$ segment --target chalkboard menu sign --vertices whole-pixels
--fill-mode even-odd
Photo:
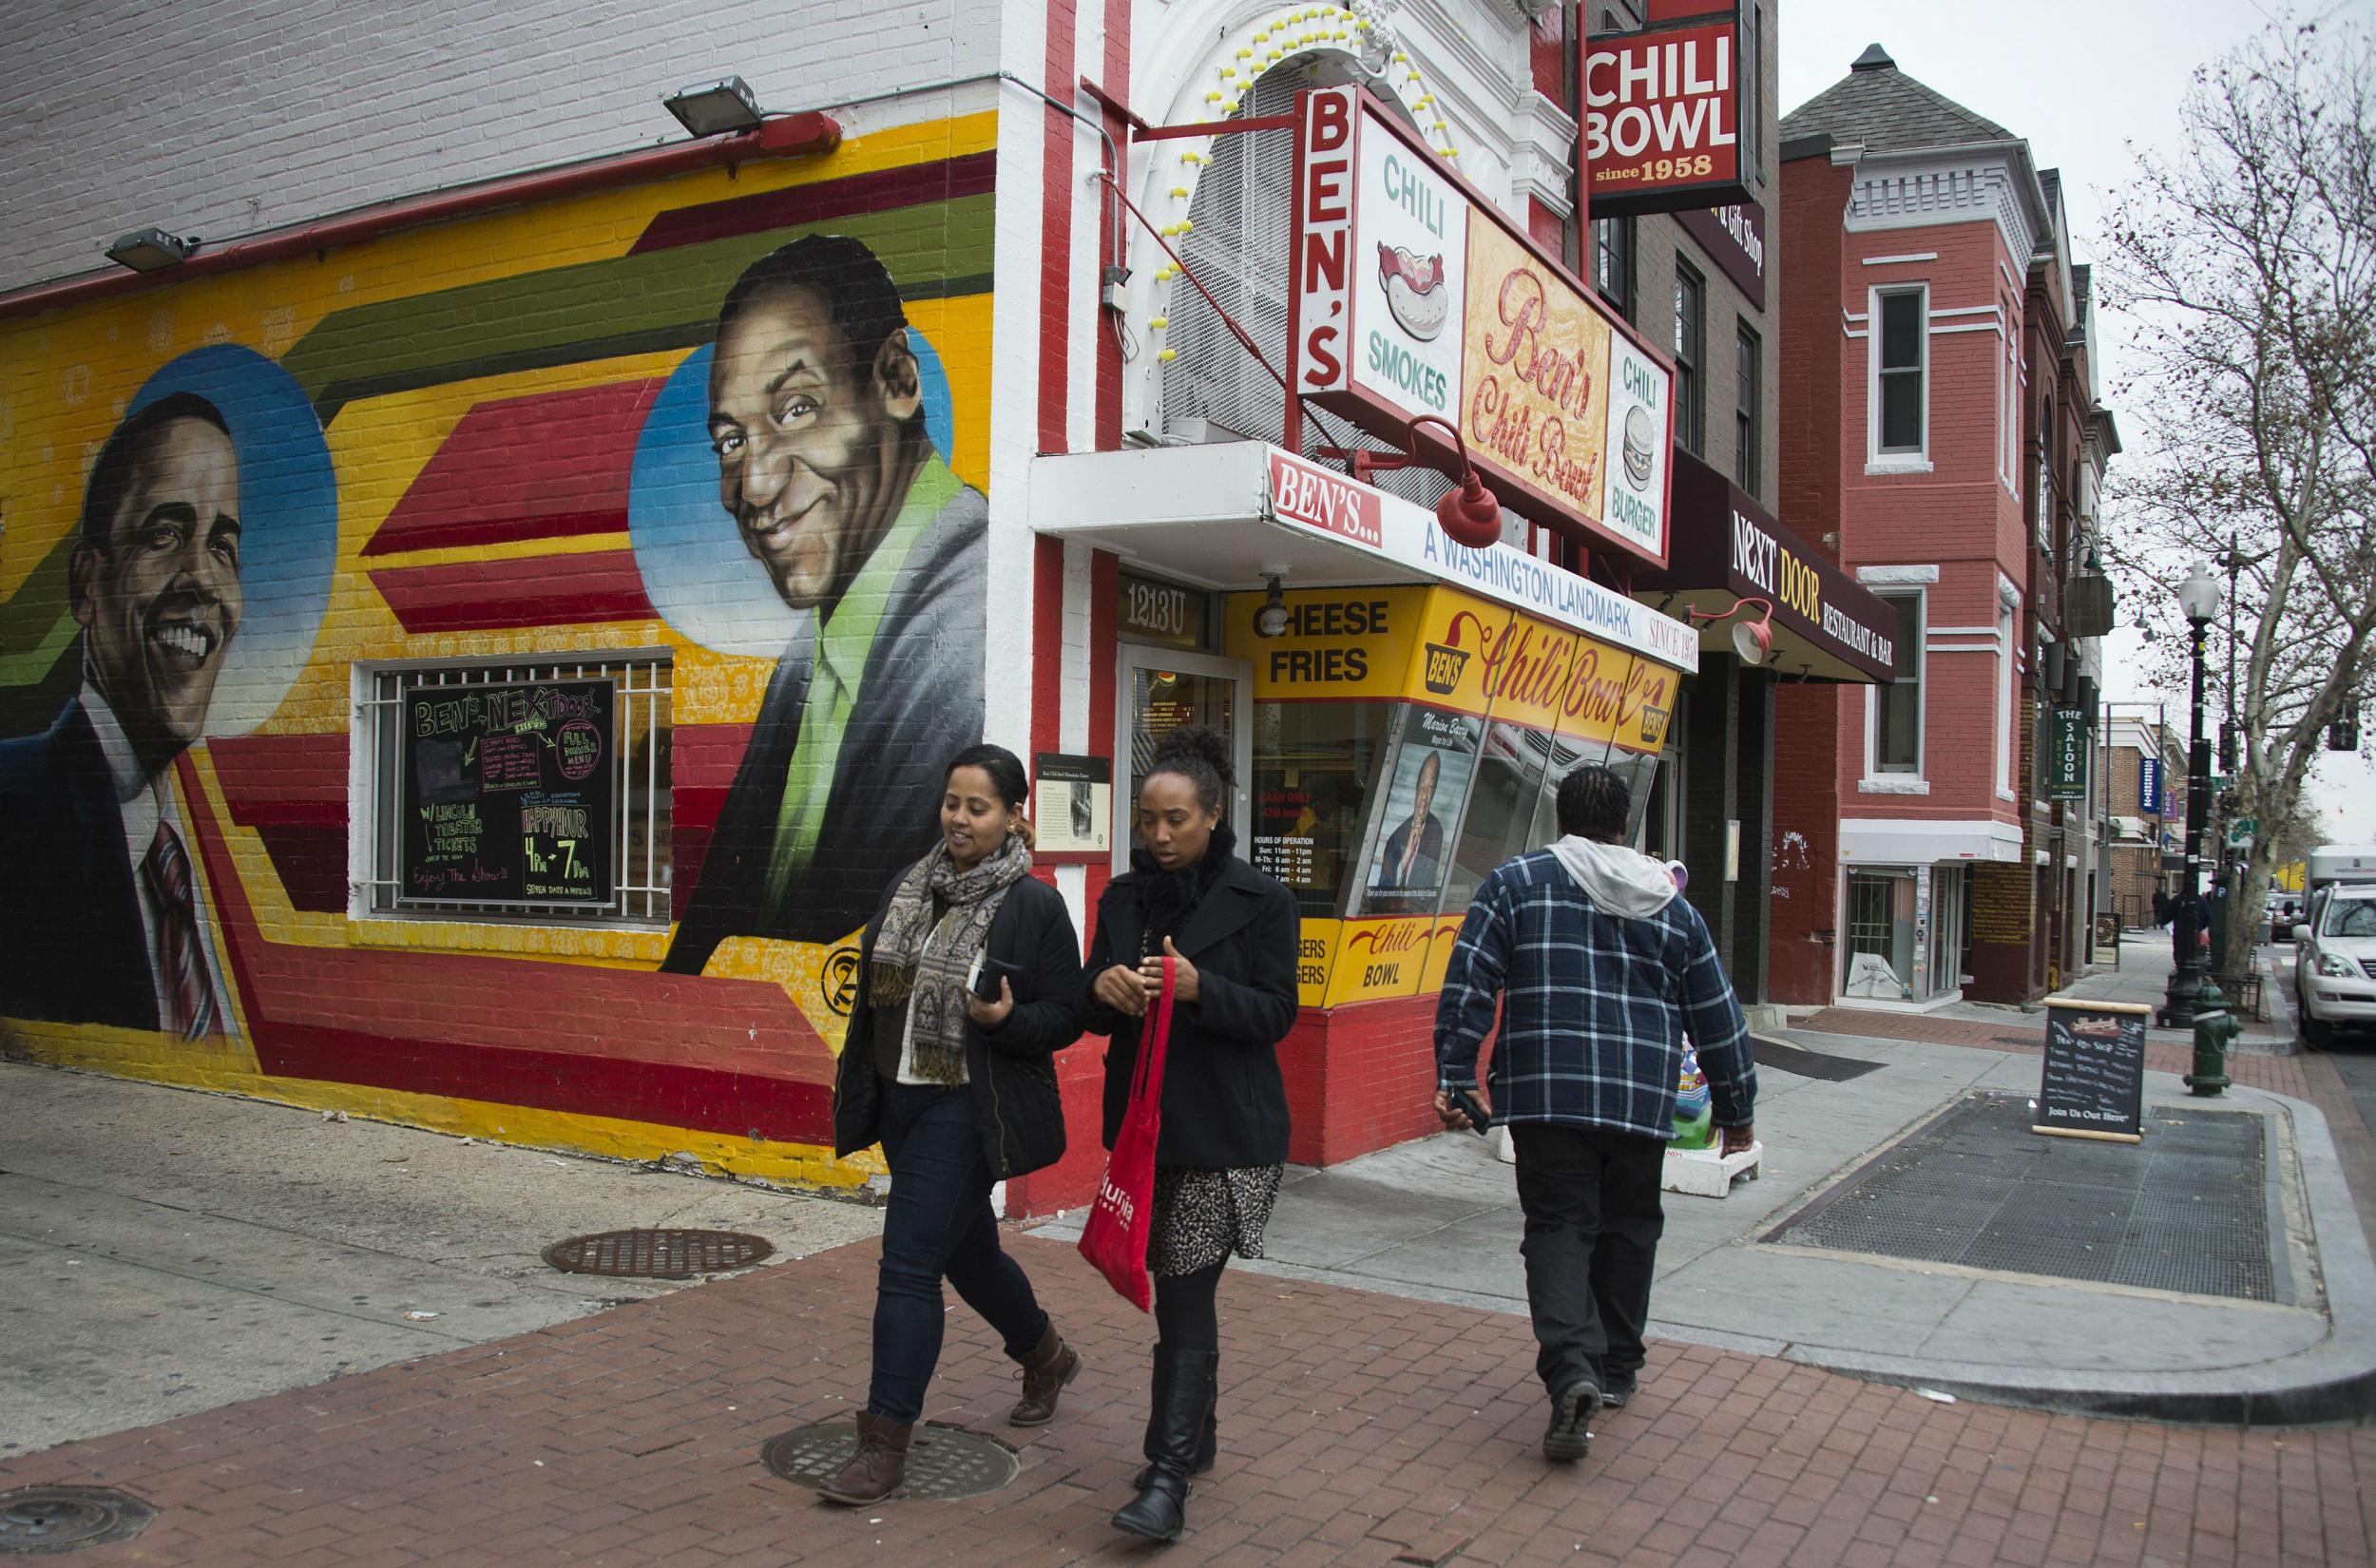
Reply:
[[[401,689],[403,765],[401,902],[608,904],[614,896],[615,778],[614,685],[604,680],[500,686],[408,685]]]
[[[2152,1009],[2141,1004],[2050,998],[2046,1002],[2047,1032],[2035,1133],[2140,1142],[2146,1033]]]

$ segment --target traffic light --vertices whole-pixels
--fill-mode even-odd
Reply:
[[[2236,773],[2239,767],[2240,725],[2232,719],[2221,722],[2218,739],[2218,771],[2227,774]]]

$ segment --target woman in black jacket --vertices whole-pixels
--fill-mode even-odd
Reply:
[[[853,1458],[820,1492],[836,1503],[873,1503],[904,1483],[907,1450],[943,1340],[943,1277],[1003,1336],[1006,1352],[1022,1365],[1023,1394],[1007,1419],[1015,1426],[1045,1424],[1082,1364],[1042,1310],[1022,1269],[1001,1249],[989,1197],[994,1183],[1053,1163],[1064,1150],[1064,1128],[1051,1055],[1079,1037],[1080,942],[1061,894],[1032,877],[1024,768],[1012,752],[987,744],[961,751],[946,770],[940,844],[895,881],[861,940],[859,983],[837,1071],[833,1117],[838,1157],[881,1141],[891,1174],[873,1319],[872,1385]]]
[[[1226,749],[1211,731],[1189,726],[1163,737],[1140,790],[1133,870],[1112,881],[1099,905],[1084,1023],[1090,1032],[1110,1035],[1103,1093],[1103,1139],[1112,1148],[1126,1106],[1144,1019],[1159,993],[1163,960],[1175,965],[1175,1007],[1166,1056],[1149,1252],[1159,1335],[1139,1497],[1113,1517],[1116,1528],[1162,1540],[1179,1537],[1191,1476],[1214,1465],[1218,1345],[1216,1291],[1229,1254],[1257,1258],[1288,1150],[1289,1112],[1275,1049],[1296,1018],[1300,913],[1292,891],[1233,855],[1234,835],[1218,819],[1231,776]]]

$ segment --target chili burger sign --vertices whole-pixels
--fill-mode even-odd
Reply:
[[[1673,374],[1669,363],[1358,87],[1312,88],[1299,95],[1290,300],[1290,381],[1295,392],[1400,444],[1411,418],[1439,417],[1459,428],[1470,457],[1507,507],[1559,531],[1614,546],[1653,564],[1666,560]],[[1449,449],[1425,425],[1416,433],[1442,453]]]

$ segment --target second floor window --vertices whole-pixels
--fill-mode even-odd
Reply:
[[[1703,371],[1705,356],[1705,286],[1703,278],[1686,263],[1677,260],[1676,279],[1676,322],[1675,354],[1677,363],[1675,441],[1695,455],[1704,455],[1705,385]]]
[[[1874,318],[1876,454],[1918,455],[1926,451],[1926,291],[1919,288],[1878,295]]]
[[[1762,391],[1761,386],[1761,343],[1757,334],[1743,321],[1736,329],[1737,379],[1735,480],[1741,489],[1753,497],[1759,494]]]
[[[1870,769],[1873,774],[1920,774],[1922,768],[1922,724],[1923,597],[1918,594],[1882,596],[1896,615],[1891,679],[1874,689]]]
[[[1631,219],[1603,219],[1592,223],[1594,249],[1594,280],[1599,292],[1621,315],[1629,320],[1634,319],[1634,287],[1636,244],[1635,225]]]

